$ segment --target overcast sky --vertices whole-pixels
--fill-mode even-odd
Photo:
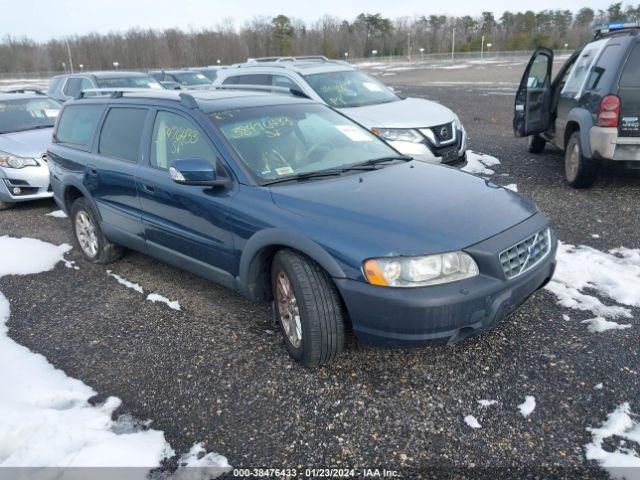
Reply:
[[[351,0],[325,0],[321,1],[301,0],[97,0],[0,0],[0,35],[25,36],[38,40],[46,40],[55,37],[94,32],[122,31],[132,27],[155,28],[178,27],[182,29],[214,26],[226,18],[233,18],[237,26],[256,15],[274,16],[280,13],[307,21],[312,21],[325,14],[351,19],[361,12],[380,13],[384,16],[394,18],[402,16],[437,14],[468,15],[475,16],[486,10],[492,11],[499,17],[503,11],[558,9],[577,9],[584,5],[594,9],[605,8],[615,0],[589,0],[574,2],[546,0],[457,0],[453,2],[439,2],[415,0],[368,0],[362,3]]]

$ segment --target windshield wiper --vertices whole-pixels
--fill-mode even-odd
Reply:
[[[398,155],[396,156],[387,156],[368,160],[364,162],[358,163],[344,169],[343,170],[359,168],[369,166],[374,166],[378,164],[383,163],[394,161],[409,161],[413,160],[413,157],[402,155]]]
[[[291,181],[300,181],[312,178],[316,178],[330,176],[337,176],[341,175],[343,171],[340,169],[331,169],[329,170],[319,170],[321,171],[303,173],[295,175],[280,179],[277,179],[263,183],[263,185],[269,185]]]

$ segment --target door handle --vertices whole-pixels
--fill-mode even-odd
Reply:
[[[153,193],[155,192],[155,188],[153,185],[145,184],[141,184],[143,190],[149,193]]]

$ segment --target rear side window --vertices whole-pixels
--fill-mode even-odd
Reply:
[[[58,143],[62,143],[86,149],[91,145],[94,133],[104,110],[104,105],[71,105],[64,108],[60,119],[58,125],[55,138]]]
[[[640,42],[634,46],[634,47],[628,59],[623,71],[620,82],[620,87],[640,87]]]
[[[140,148],[141,138],[147,114],[147,109],[129,108],[112,108],[108,113],[105,119],[100,136],[98,153],[107,156],[135,163],[140,159]]]
[[[249,74],[247,75],[240,75],[233,77],[229,77],[222,83],[229,84],[252,85],[271,86],[271,74]]]
[[[619,70],[620,61],[622,54],[623,46],[618,43],[606,45],[596,63],[592,68],[587,79],[585,86],[585,90],[599,92],[605,94],[610,92],[604,90],[610,90],[612,84]]]
[[[76,97],[82,90],[95,88],[91,81],[87,78],[83,77],[70,77],[67,81],[64,87],[64,94],[71,97]]]

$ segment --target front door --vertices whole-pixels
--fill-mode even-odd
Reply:
[[[231,223],[228,217],[229,205],[234,193],[234,186],[215,188],[178,184],[171,180],[169,170],[175,160],[202,159],[209,161],[220,171],[224,168],[221,163],[219,154],[197,123],[180,112],[159,110],[156,114],[150,142],[149,162],[144,162],[138,173],[137,183],[142,208],[146,242],[150,251],[157,256],[166,256],[174,259],[173,263],[200,264],[204,268],[211,267],[222,272],[233,272],[233,247]]]
[[[533,55],[522,77],[516,96],[514,109],[513,126],[514,134],[518,137],[522,137],[537,134],[544,132],[549,128],[550,118],[551,84],[551,75],[553,60],[553,52],[546,48],[538,48]]]

